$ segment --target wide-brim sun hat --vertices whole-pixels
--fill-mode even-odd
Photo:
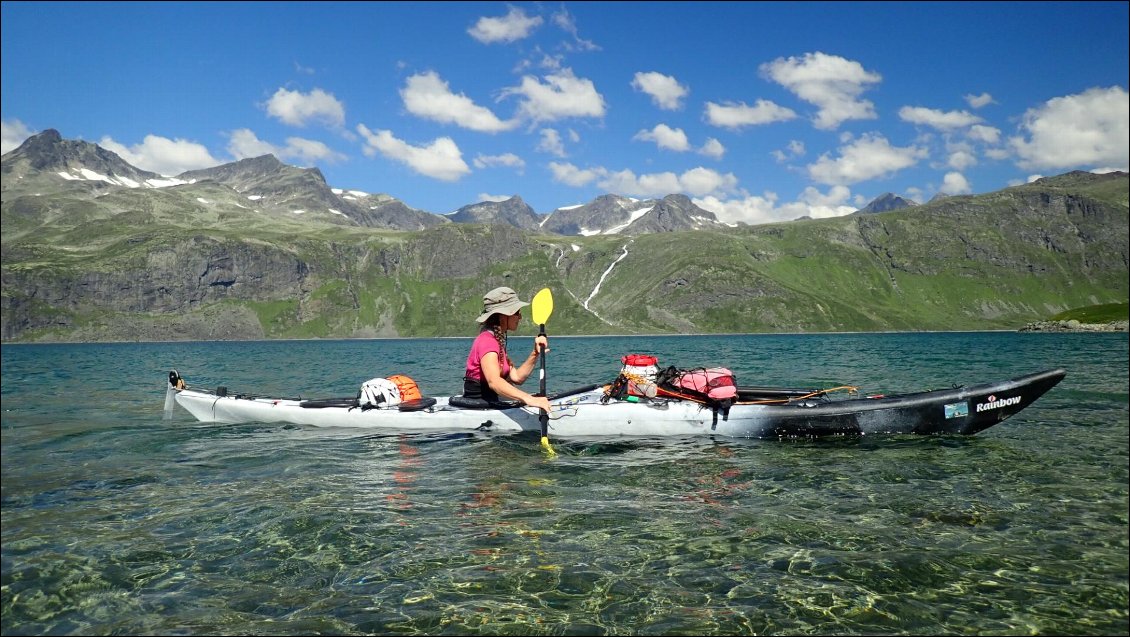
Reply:
[[[507,287],[497,287],[483,296],[483,313],[477,317],[476,322],[483,323],[493,314],[511,315],[530,304],[519,299],[515,291]]]

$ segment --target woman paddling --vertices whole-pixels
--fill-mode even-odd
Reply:
[[[466,364],[463,395],[468,398],[480,398],[492,402],[502,399],[516,400],[528,406],[544,410],[547,414],[551,405],[546,397],[532,395],[516,387],[527,379],[535,367],[540,348],[548,349],[548,339],[543,335],[536,336],[531,353],[520,366],[514,366],[506,351],[507,332],[516,330],[521,319],[521,309],[530,304],[520,300],[515,292],[507,287],[498,287],[484,295],[483,313],[475,320],[482,325],[479,335],[473,343]]]

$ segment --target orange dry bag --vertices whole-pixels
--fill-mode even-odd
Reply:
[[[421,399],[422,395],[415,381],[406,375],[397,374],[386,378],[396,384],[399,391],[402,403]]]

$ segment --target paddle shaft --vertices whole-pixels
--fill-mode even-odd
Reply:
[[[544,344],[539,344],[540,352],[540,375],[539,394],[546,397],[546,377],[545,348]],[[539,416],[541,435],[543,439],[547,438],[548,428],[548,412],[543,409]],[[540,326],[539,336],[546,336],[545,325],[543,322]]]

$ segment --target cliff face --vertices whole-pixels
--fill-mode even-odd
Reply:
[[[0,334],[6,339],[16,338],[25,331],[46,328],[72,328],[78,315],[93,313],[186,314],[204,306],[229,300],[265,300],[282,296],[301,297],[310,274],[309,265],[299,255],[271,246],[241,241],[221,240],[201,235],[188,238],[139,246],[138,250],[95,270],[3,270],[3,319],[0,323]]]
[[[987,265],[1017,272],[1037,272],[1046,266],[1047,259],[1039,258],[1044,251],[1063,257],[1077,273],[1126,271],[1130,262],[1126,238],[1120,234],[1127,225],[1126,211],[1079,194],[1054,192],[1020,188],[979,196],[956,196],[946,198],[943,203],[913,209],[908,214],[855,216],[864,245],[895,270],[932,276],[954,267],[976,271]]]
[[[232,338],[264,338],[271,327],[257,324],[255,312],[244,311],[212,316],[208,321],[185,319],[213,306],[284,303],[295,322],[314,320],[321,313],[358,312],[361,297],[374,294],[381,281],[416,285],[418,281],[474,280],[496,264],[519,259],[538,249],[538,244],[516,229],[446,224],[430,231],[387,242],[335,242],[303,241],[288,245],[202,234],[185,237],[140,239],[119,257],[91,268],[3,269],[0,332],[4,340],[14,340],[29,332],[48,330],[67,332],[103,317],[134,315],[142,320],[125,321],[129,328],[116,329],[111,321],[104,321],[98,337],[85,330],[92,340],[188,340],[217,338],[216,334],[230,332]],[[393,336],[402,335],[385,319],[340,335],[367,333]],[[214,322],[227,320],[237,324],[227,331]],[[168,334],[170,320],[182,324],[178,332]],[[328,290],[336,291],[331,302],[325,299]]]

